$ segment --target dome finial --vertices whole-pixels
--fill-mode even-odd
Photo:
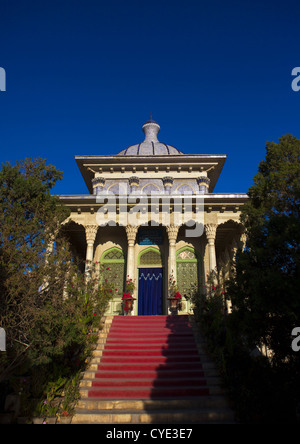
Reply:
[[[152,119],[152,111],[151,113],[151,120],[145,122],[142,128],[145,134],[145,141],[154,142],[158,142],[157,135],[160,130],[160,126],[153,120]]]

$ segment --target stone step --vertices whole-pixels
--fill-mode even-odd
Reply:
[[[229,407],[221,385],[221,381],[214,365],[205,352],[201,336],[194,333],[190,316],[118,316],[105,321],[103,329],[99,333],[99,339],[88,370],[84,373],[80,385],[80,397],[72,423],[133,424],[165,423],[176,424],[201,423],[234,423],[234,415]]]
[[[116,351],[124,352],[122,351],[130,352],[134,351],[148,353],[160,351],[164,353],[172,353],[178,351],[179,353],[182,351],[187,351],[189,350],[193,352],[197,351],[205,355],[205,350],[201,345],[187,344],[163,344],[159,343],[155,344],[148,344],[143,347],[143,345],[134,343],[130,344],[126,344],[126,348],[122,348],[121,344],[115,343],[111,343],[108,341],[104,341],[96,344],[95,351],[103,351],[104,349],[110,352],[112,351]],[[98,355],[102,357],[102,354]]]
[[[234,416],[231,410],[224,408],[226,409],[197,409],[193,410],[189,409],[184,411],[180,410],[167,411],[165,410],[151,412],[144,410],[136,411],[124,410],[120,412],[116,412],[115,410],[83,410],[74,416],[72,422],[74,424],[157,424],[188,424],[207,423],[211,424],[216,423],[234,423]]]
[[[82,374],[82,379],[117,378],[121,378],[125,376],[128,379],[133,379],[140,378],[145,379],[150,378],[157,379],[168,378],[205,377],[217,377],[218,373],[214,367],[205,370],[196,370],[185,368],[180,370],[176,369],[165,370],[161,371],[158,369],[154,370],[150,370],[138,371],[130,370],[125,372],[124,370],[118,371],[106,371],[103,369],[100,371],[94,371],[88,370]]]
[[[159,379],[147,378],[149,379],[142,378],[128,379],[126,374],[121,378],[101,378],[85,379],[81,380],[80,387],[113,387],[111,388],[119,387],[157,387],[162,386],[166,387],[191,386],[195,386],[216,385],[221,383],[220,378],[216,377],[206,377],[200,378],[199,376],[195,377],[177,378],[163,378]]]
[[[123,350],[109,350],[108,351],[106,347],[101,356],[108,357],[112,357],[112,358],[116,357],[121,358],[129,356],[132,357],[132,356],[139,357],[139,356],[144,357],[164,356],[168,357],[172,357],[176,356],[183,357],[187,355],[190,356],[194,356],[194,355],[198,356],[198,352],[197,348],[175,349],[176,350],[165,349],[163,348],[146,350],[139,350],[135,349],[131,350],[127,348]]]
[[[165,400],[134,400],[130,399],[126,400],[101,400],[97,398],[81,398],[78,403],[78,408],[89,410],[96,410],[98,409],[102,411],[107,410],[129,410],[134,411],[141,410],[152,411],[163,410],[196,409],[211,408],[222,409],[229,408],[228,401],[224,396],[216,395],[212,396],[203,396],[198,398]]]
[[[224,390],[218,385],[214,386],[204,387],[196,392],[194,387],[187,387],[182,389],[179,395],[179,391],[176,386],[167,393],[167,391],[155,391],[151,389],[138,389],[126,388],[121,392],[118,388],[114,390],[102,389],[96,389],[92,390],[89,388],[80,388],[80,395],[82,399],[88,398],[111,399],[125,400],[126,399],[139,399],[143,400],[154,399],[176,399],[176,397],[180,398],[183,400],[189,398],[195,398],[201,396],[207,396],[224,395]]]
[[[88,371],[98,371],[100,368],[106,371],[119,371],[117,370],[125,371],[127,366],[129,369],[130,364],[118,364],[120,363],[112,364],[99,364],[99,358],[93,358]],[[201,364],[194,364],[192,368],[197,369],[200,371],[208,371],[216,368],[210,360],[205,361],[201,359]],[[149,369],[149,364],[135,364],[134,368],[141,371]],[[186,364],[177,363],[176,366],[177,369],[184,369],[188,368]],[[171,364],[168,365],[168,370],[172,368]],[[162,367],[158,368],[163,371]]]
[[[97,370],[101,371],[102,370],[109,371],[107,370],[117,371],[121,370],[124,371],[128,371],[132,370],[136,371],[141,370],[160,370],[160,371],[177,369],[180,370],[187,368],[198,370],[202,371],[204,369],[203,364],[205,363],[198,361],[193,362],[189,361],[184,362],[180,361],[166,362],[154,360],[150,360],[149,362],[143,362],[142,360],[138,360],[134,362],[120,362],[120,360],[115,360],[115,362],[101,362],[105,358],[101,358],[100,364],[98,364]]]

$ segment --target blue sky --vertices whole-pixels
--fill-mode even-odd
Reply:
[[[169,0],[152,1],[88,0],[0,0],[0,66],[6,70],[6,92],[0,92],[0,146],[1,162],[9,161],[13,163],[26,157],[42,157],[64,172],[64,179],[56,185],[54,192],[58,194],[84,194],[88,192],[74,159],[74,155],[97,155],[114,154],[128,146],[143,141],[142,125],[151,115],[161,125],[159,140],[174,146],[187,154],[227,154],[227,159],[214,192],[247,192],[260,162],[265,156],[265,141],[277,141],[282,134],[290,133],[300,139],[300,93],[292,90],[292,69],[300,65],[300,3],[295,1]]]

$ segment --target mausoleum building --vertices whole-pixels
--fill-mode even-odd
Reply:
[[[88,194],[59,196],[61,200],[72,212],[64,224],[74,251],[84,264],[94,261],[97,265],[104,264],[114,278],[116,291],[107,311],[111,315],[122,314],[122,297],[126,281],[131,279],[135,282],[133,315],[157,315],[170,313],[169,300],[169,283],[175,280],[183,299],[180,314],[188,314],[191,309],[190,302],[184,295],[189,296],[195,287],[205,284],[207,274],[234,258],[236,249],[244,244],[245,238],[240,216],[241,209],[247,198],[247,194],[225,193],[213,193],[226,159],[225,154],[186,154],[174,146],[158,141],[160,126],[151,119],[143,125],[144,140],[137,144],[129,146],[114,155],[86,155],[74,156],[88,190]]]

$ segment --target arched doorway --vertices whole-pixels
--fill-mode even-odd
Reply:
[[[163,312],[163,273],[162,258],[160,250],[150,246],[141,252],[138,258],[138,316],[149,315],[161,315]]]
[[[117,247],[113,247],[103,253],[101,257],[101,264],[105,265],[106,271],[106,276],[108,280],[114,283],[114,287],[117,291],[114,294],[114,298],[119,300],[123,293],[125,278],[125,258],[122,249]]]
[[[177,283],[178,289],[182,296],[184,300],[189,298],[194,291],[198,290],[199,284],[199,263],[196,251],[192,247],[186,246],[177,251],[176,257],[177,279]],[[190,302],[187,299],[186,303],[187,306],[186,309],[189,313],[190,307]]]

